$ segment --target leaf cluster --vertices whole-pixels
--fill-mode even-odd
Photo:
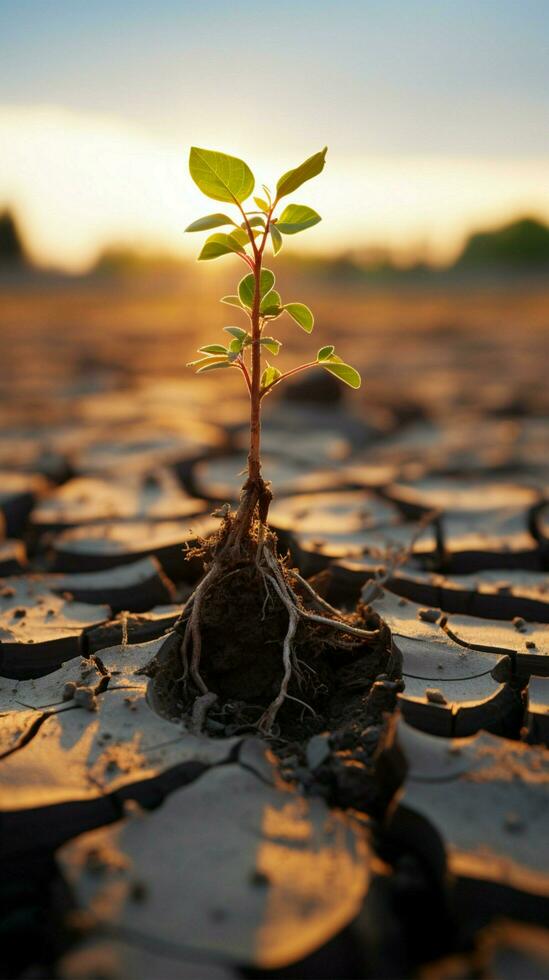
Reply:
[[[314,325],[314,315],[306,304],[296,301],[284,302],[275,287],[275,276],[270,270],[262,267],[263,252],[269,237],[274,256],[282,249],[284,237],[301,233],[320,222],[321,216],[309,205],[288,203],[279,214],[275,214],[280,200],[297,190],[307,181],[321,173],[324,167],[327,147],[281,176],[273,193],[263,184],[262,195],[254,195],[255,179],[251,169],[243,160],[220,152],[192,147],[189,160],[190,175],[199,188],[208,198],[235,206],[239,213],[235,219],[224,212],[216,212],[200,218],[187,227],[186,232],[202,232],[220,228],[229,228],[224,232],[217,231],[206,239],[198,257],[200,261],[211,260],[230,254],[240,257],[252,270],[240,280],[236,293],[222,298],[221,302],[237,308],[249,317],[251,330],[235,326],[224,327],[230,338],[228,344],[208,344],[199,349],[200,358],[189,363],[199,374],[214,370],[237,367],[244,373],[251,394],[250,376],[246,364],[246,356],[252,345],[257,344],[261,350],[277,357],[282,345],[276,337],[264,335],[264,327],[286,313],[304,332],[311,333]],[[261,397],[287,376],[317,364],[353,388],[359,387],[361,382],[358,372],[336,355],[333,346],[320,348],[315,360],[284,374],[267,362],[262,372],[259,389]],[[243,205],[252,195],[255,209],[246,211]]]

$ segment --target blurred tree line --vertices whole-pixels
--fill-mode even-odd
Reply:
[[[25,264],[27,260],[22,239],[15,220],[11,213],[6,210],[0,214],[0,265],[5,265],[12,266]]]
[[[536,218],[528,215],[491,230],[474,232],[470,234],[455,262],[444,268],[436,268],[421,260],[405,267],[396,263],[388,250],[372,248],[362,252],[351,252],[331,258],[292,255],[293,269],[301,269],[305,274],[326,277],[335,282],[379,281],[401,279],[429,279],[435,276],[458,274],[504,273],[509,272],[536,274],[549,272],[549,225]],[[106,248],[97,259],[92,272],[102,275],[134,274],[158,270],[175,270],[183,264],[178,258],[137,248],[120,246]],[[32,264],[25,247],[16,219],[8,209],[0,213],[0,269],[31,268]]]

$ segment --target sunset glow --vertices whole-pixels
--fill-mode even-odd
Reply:
[[[546,100],[548,65],[543,40],[547,26],[547,6],[534,0],[520,6],[506,0],[498,4],[348,1],[341,5],[280,2],[274,7],[237,0],[230,5],[216,0],[204,7],[163,0],[154,6],[138,0],[129,12],[121,0],[86,7],[54,0],[46,6],[27,0],[0,10],[3,55],[0,65],[0,205],[15,209],[37,260],[77,270],[87,267],[103,247],[118,242],[189,254],[182,230],[196,210],[198,196],[185,183],[186,160],[190,144],[226,150],[253,161],[258,182],[273,183],[281,171],[328,143],[329,162],[322,190],[308,187],[305,202],[319,207],[324,219],[315,237],[295,246],[303,251],[386,245],[404,259],[418,254],[437,262],[453,257],[467,232],[529,213],[549,219],[549,153]],[[263,44],[268,23],[269,48]]]
[[[186,160],[193,133],[180,142],[156,136],[135,125],[115,118],[46,107],[0,109],[0,141],[3,149],[0,170],[0,203],[12,206],[20,216],[35,259],[77,271],[86,268],[106,245],[120,242],[187,255],[193,254],[193,244],[182,231],[203,204],[185,179]],[[314,247],[318,251],[373,245],[388,246],[404,257],[426,253],[434,262],[452,258],[470,228],[495,223],[503,218],[533,212],[549,219],[549,163],[545,160],[462,159],[437,156],[343,156],[336,146],[330,149],[330,165],[326,172],[321,193],[312,185],[306,192],[307,202],[321,211],[324,219],[315,236]],[[279,173],[296,162],[290,148],[279,149],[276,159],[263,157],[250,146],[250,158],[257,160],[256,179],[274,184]],[[307,249],[306,239],[297,247]]]

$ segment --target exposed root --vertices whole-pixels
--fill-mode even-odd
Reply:
[[[200,664],[202,644],[200,625],[200,613],[204,597],[207,591],[220,574],[218,567],[214,564],[207,573],[191,597],[193,601],[188,600],[185,609],[192,605],[189,621],[187,623],[181,647],[181,655],[183,670],[183,680],[186,681],[188,673],[201,694],[205,695],[209,693],[207,686],[201,676],[199,668]],[[192,648],[191,661],[189,668],[188,653],[190,644]]]
[[[379,630],[364,630],[351,625],[341,618],[334,619],[316,615],[308,612],[299,606],[297,597],[291,588],[285,584],[287,590],[291,592],[294,604],[299,615],[305,620],[316,623],[325,627],[329,626],[336,630],[368,640],[375,638],[379,635]],[[314,600],[316,605],[339,617],[341,616],[340,612],[325,602],[305,580],[295,572],[293,573],[305,587]],[[276,566],[278,572],[278,566],[274,557],[270,552],[266,552],[266,560],[272,570]]]
[[[270,732],[279,710],[287,696],[288,688],[292,673],[292,642],[296,632],[299,619],[297,608],[281,588],[275,578],[270,575],[265,576],[275,590],[288,611],[289,623],[283,646],[283,662],[284,672],[282,682],[278,694],[261,717],[258,724],[259,730],[266,733]]]
[[[218,698],[214,692],[209,692],[195,699],[192,710],[191,729],[192,733],[198,735],[202,732],[208,712],[213,705],[217,702]]]
[[[182,670],[181,680],[186,693],[189,686],[198,693],[192,712],[191,728],[198,731],[204,725],[207,713],[218,697],[208,689],[201,671],[203,647],[202,629],[204,602],[213,587],[217,587],[216,599],[223,595],[224,583],[233,576],[254,568],[265,589],[265,597],[259,617],[264,623],[270,606],[272,616],[273,603],[279,602],[289,617],[285,637],[274,642],[282,642],[282,679],[276,696],[262,713],[256,726],[265,734],[271,733],[279,711],[286,699],[296,702],[317,717],[313,707],[288,690],[293,679],[299,688],[306,686],[315,690],[323,686],[310,678],[316,673],[309,663],[298,660],[294,647],[300,621],[330,632],[327,641],[318,633],[319,643],[350,649],[371,643],[379,637],[380,631],[363,629],[346,621],[340,612],[320,597],[315,591],[295,570],[287,571],[276,555],[276,540],[259,515],[269,503],[270,492],[267,486],[244,486],[238,514],[233,516],[226,508],[222,512],[223,523],[215,539],[205,544],[202,553],[209,561],[206,574],[186,603],[172,633],[167,636],[163,650],[175,651],[181,662]],[[294,580],[318,613],[310,612],[291,586]],[[333,633],[346,635],[348,639],[339,641]],[[219,630],[223,631],[225,622],[219,621]],[[311,637],[314,644],[317,632],[313,630]],[[352,638],[362,642],[353,644]]]
[[[307,593],[314,605],[328,613],[332,616],[337,617],[341,617],[341,612],[334,607],[321,597],[309,583],[294,569],[292,569],[292,577],[296,579],[305,592]]]
[[[370,640],[379,636],[379,630],[365,630],[340,620],[335,620],[309,613],[303,610],[299,610],[299,614],[304,620],[337,630],[352,636],[356,636],[364,640]]]

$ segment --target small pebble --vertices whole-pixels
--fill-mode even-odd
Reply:
[[[329,736],[320,734],[312,736],[307,745],[306,752],[307,763],[310,769],[315,770],[330,756],[330,747]]]
[[[62,701],[68,701],[73,699],[77,688],[77,684],[73,681],[68,681],[64,686],[62,694]]]
[[[431,703],[443,704],[447,704],[447,700],[443,694],[439,689],[431,688],[427,688],[425,691],[425,696],[427,700]]]
[[[76,703],[85,709],[91,712],[97,711],[98,706],[96,697],[93,688],[82,686],[76,688],[74,695],[74,699]]]
[[[418,610],[418,615],[420,619],[427,622],[436,623],[439,619],[441,615],[441,611],[433,608],[426,608]]]
[[[534,641],[530,640],[527,640],[525,646],[526,644],[526,648],[531,649],[536,649],[536,645]]]
[[[521,617],[518,616],[513,618],[512,622],[515,627],[518,631],[524,631],[527,625],[525,620]]]
[[[144,816],[146,812],[137,800],[129,799],[125,799],[122,804],[123,812],[126,817],[140,817]]]

